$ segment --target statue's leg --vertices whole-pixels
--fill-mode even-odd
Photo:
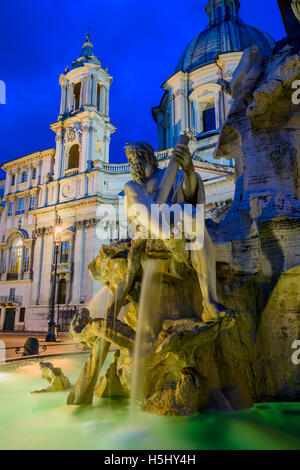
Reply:
[[[217,321],[220,315],[218,307],[218,302],[216,286],[216,264],[215,247],[205,227],[204,242],[204,247],[200,250],[191,250],[191,256],[192,264],[197,273],[203,299],[203,313],[202,318],[204,322],[208,322]]]
[[[191,256],[192,264],[197,273],[198,278],[203,298],[203,309],[202,320],[206,323],[215,322],[225,315],[233,315],[233,312],[222,305],[218,301],[216,282],[216,254],[214,245],[206,229],[205,228],[204,243],[202,250],[197,250],[191,251]]]
[[[101,369],[105,361],[110,345],[111,344],[107,341],[97,338],[93,346],[92,352],[88,360],[83,368],[77,381],[70,393],[67,400],[67,405],[88,405],[92,404],[94,392]]]

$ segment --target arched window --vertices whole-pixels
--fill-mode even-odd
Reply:
[[[65,304],[66,302],[66,280],[63,278],[64,279],[60,279],[58,283],[57,301],[58,304]]]
[[[22,267],[23,243],[21,237],[15,237],[12,242],[11,244],[10,253],[9,274],[11,279],[16,279],[18,278],[18,274],[22,272]]]
[[[81,86],[81,81],[74,86],[74,111],[78,111],[80,106],[80,102]]]
[[[79,168],[79,146],[78,144],[74,144],[71,148],[69,152],[68,167],[68,169],[75,169]]]

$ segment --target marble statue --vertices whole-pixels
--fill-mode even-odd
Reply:
[[[158,314],[159,322],[146,331],[148,344],[145,357],[143,383],[139,398],[143,410],[166,415],[189,415],[206,409],[235,410],[250,407],[256,401],[300,401],[300,367],[293,359],[293,345],[300,340],[300,105],[293,97],[300,80],[300,47],[299,2],[295,0],[278,0],[288,36],[277,43],[272,57],[264,57],[256,45],[245,51],[230,83],[224,83],[224,90],[232,95],[232,106],[222,127],[215,155],[220,158],[235,159],[236,183],[235,198],[227,214],[217,222],[210,220],[202,228],[204,237],[198,250],[187,250],[186,238],[161,236],[164,230],[160,224],[148,225],[149,211],[154,203],[191,203],[196,208],[197,203],[205,203],[202,181],[195,175],[190,154],[186,146],[177,146],[171,166],[173,178],[165,178],[169,170],[159,170],[153,158],[153,148],[146,143],[128,144],[126,151],[134,180],[126,185],[128,218],[132,216],[130,208],[141,202],[146,209],[138,216],[133,240],[116,242],[101,249],[98,256],[89,267],[92,277],[103,282],[113,296],[104,319],[92,319],[86,310],[77,314],[70,329],[73,338],[93,348],[92,353],[69,397],[70,404],[90,404],[94,393],[100,397],[114,396],[127,397],[132,393],[133,352],[137,345],[142,287],[149,260],[157,260],[160,274],[148,288],[148,308]],[[107,372],[101,376],[101,369],[111,343],[117,348]],[[151,227],[152,238],[140,236]],[[164,302],[157,308],[158,291]],[[116,319],[122,310],[122,319]]]
[[[204,207],[205,199],[204,187],[200,176],[196,174],[190,152],[187,145],[178,145],[174,152],[174,158],[167,169],[162,170],[158,168],[153,149],[148,143],[141,142],[126,145],[126,153],[131,169],[132,181],[126,184],[125,191],[128,220],[132,222],[133,206],[143,207],[143,211],[137,215],[133,229],[138,227],[131,242],[125,247],[123,242],[107,247],[102,247],[98,258],[89,268],[94,279],[100,280],[112,290],[112,300],[109,305],[104,320],[88,320],[88,312],[82,312],[76,317],[71,328],[72,337],[92,347],[93,352],[78,381],[68,398],[68,404],[86,404],[91,402],[97,379],[111,343],[120,347],[120,336],[117,332],[118,323],[116,321],[122,307],[130,303],[136,306],[134,325],[128,320],[129,326],[135,326],[139,302],[139,294],[132,300],[137,290],[136,286],[143,275],[143,266],[145,259],[154,257],[167,260],[167,267],[164,267],[164,276],[169,286],[171,277],[173,292],[169,291],[162,295],[163,305],[161,315],[161,326],[165,317],[193,318],[192,329],[196,326],[221,322],[226,316],[232,317],[233,313],[218,302],[216,287],[216,275],[215,250],[204,224],[204,209],[200,214],[200,225],[198,229],[198,241],[189,251],[185,237],[176,238],[170,234],[170,221],[165,218],[164,223],[150,216],[154,204],[179,205],[183,210],[188,203],[193,209],[190,213],[191,225],[199,213],[197,208],[200,203]],[[120,266],[116,269],[110,264],[107,270],[107,260],[119,259],[120,255],[125,256],[127,261],[122,277],[111,289],[112,278],[121,272]],[[141,237],[142,226],[147,236]],[[173,173],[173,179],[170,175],[170,168]],[[123,324],[122,335],[126,329]],[[154,288],[150,284],[149,291]]]

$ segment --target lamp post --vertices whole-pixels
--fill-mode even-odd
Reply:
[[[54,270],[52,283],[51,298],[50,316],[50,320],[48,324],[48,331],[45,342],[56,342],[55,327],[55,302],[56,288],[57,266],[59,250],[61,241],[62,229],[61,219],[58,218],[57,224],[53,232],[54,240]]]

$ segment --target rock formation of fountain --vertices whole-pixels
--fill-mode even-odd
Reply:
[[[128,397],[131,391],[134,351],[142,289],[146,264],[149,259],[159,260],[157,272],[153,270],[152,279],[159,279],[159,288],[148,286],[147,295],[148,320],[143,324],[142,371],[134,381],[139,384],[140,394],[135,397],[142,401],[142,409],[167,415],[187,415],[209,408],[233,410],[243,408],[259,401],[298,401],[300,397],[300,368],[292,363],[293,342],[300,339],[300,106],[294,104],[295,82],[300,79],[299,39],[295,31],[290,32],[291,1],[280,2],[289,36],[277,45],[272,58],[264,58],[255,46],[245,52],[230,84],[233,103],[227,119],[222,128],[216,152],[217,157],[236,158],[236,191],[234,201],[228,213],[219,224],[209,221],[207,227],[216,251],[217,292],[219,301],[235,312],[235,318],[228,312],[213,320],[204,322],[205,309],[196,271],[190,261],[181,262],[158,240],[117,243],[101,248],[99,255],[89,267],[92,277],[108,287],[116,300],[112,302],[105,319],[91,319],[87,311],[76,316],[71,328],[73,338],[95,348],[69,398],[68,404],[91,404],[95,387],[97,396]],[[117,347],[113,361],[105,375],[98,380],[103,361],[111,343]],[[124,305],[128,305],[123,321],[117,320],[115,314]],[[206,262],[214,263],[207,255]]]

